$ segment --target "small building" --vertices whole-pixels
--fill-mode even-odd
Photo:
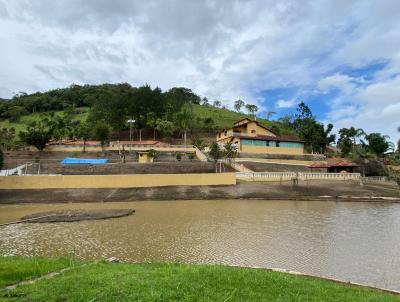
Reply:
[[[153,162],[153,157],[150,157],[149,154],[149,150],[145,150],[143,151],[138,151],[138,163],[149,163]]]
[[[219,132],[216,139],[218,143],[224,144],[230,142],[236,145],[238,152],[246,153],[267,154],[299,155],[304,154],[304,142],[297,137],[287,136],[280,136],[272,130],[262,125],[258,122],[245,118],[234,123],[233,128],[225,129]]]
[[[315,170],[326,169],[326,172],[331,173],[354,173],[356,168],[358,167],[358,165],[351,161],[346,159],[338,158],[331,158],[324,161],[317,161],[312,163],[309,167],[311,171]]]

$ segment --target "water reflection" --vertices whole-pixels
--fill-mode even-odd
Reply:
[[[193,263],[216,263],[249,266],[278,267],[392,288],[400,290],[400,204],[380,203],[360,203],[269,201],[179,201],[65,204],[49,205],[0,205],[0,223],[15,220],[29,213],[67,208],[134,208],[137,212],[132,216],[108,220],[47,224],[22,224],[0,227],[0,254],[11,253],[21,255],[38,255],[53,256],[72,251],[79,257],[90,259],[115,256],[125,261],[181,261]]]

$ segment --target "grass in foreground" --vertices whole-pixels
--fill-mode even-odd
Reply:
[[[0,292],[1,301],[283,301],[287,302],[294,301],[400,301],[400,297],[393,295],[369,289],[341,284],[319,279],[303,277],[257,269],[245,269],[220,266],[172,264],[122,264],[99,263],[81,267],[77,267],[63,274],[50,279],[42,280],[34,284],[21,286],[14,290]],[[29,266],[29,260],[19,258],[15,258],[15,266]]]
[[[27,280],[47,274],[50,272],[56,271],[74,264],[70,259],[65,258],[53,259],[39,258],[17,257],[0,257],[0,288],[12,284],[22,281]]]

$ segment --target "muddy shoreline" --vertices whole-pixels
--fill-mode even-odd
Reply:
[[[191,200],[252,199],[275,200],[326,200],[349,201],[377,201],[400,202],[400,190],[398,186],[392,184],[370,183],[362,186],[356,181],[314,181],[310,182],[301,182],[295,187],[289,182],[280,183],[262,182],[240,182],[236,185],[222,186],[180,186],[145,188],[113,189],[38,189],[16,190],[0,190],[0,204],[37,203],[93,202],[134,201],[159,200]]]

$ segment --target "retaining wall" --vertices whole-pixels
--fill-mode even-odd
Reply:
[[[200,174],[158,174],[136,175],[67,175],[45,176],[41,175],[35,176],[0,176],[0,189],[55,189],[88,188],[130,188],[153,187],[176,186],[198,186],[221,185],[232,185],[236,184],[236,177],[235,173],[204,173]]]

